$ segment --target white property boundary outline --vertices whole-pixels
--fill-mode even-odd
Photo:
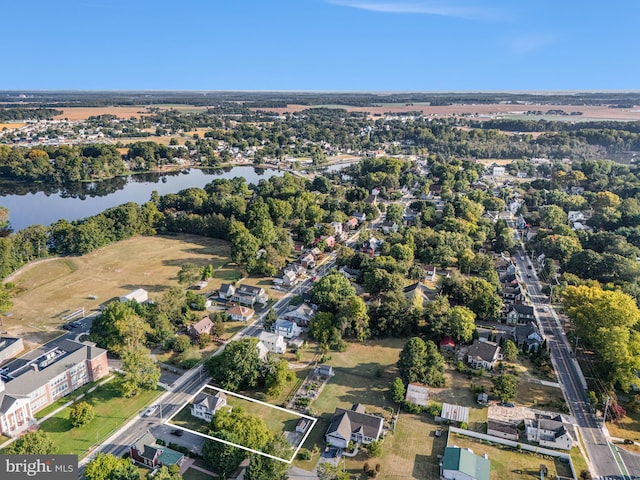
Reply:
[[[261,401],[233,392],[216,387],[207,384],[202,387],[167,419],[164,423],[181,430],[186,431],[201,437],[209,439],[251,452],[252,453],[260,455],[289,464],[291,464],[319,419]],[[200,393],[206,388],[219,391],[229,395],[237,397],[250,402],[253,402],[286,412],[298,417],[310,420],[312,423],[299,443],[292,456],[289,460],[284,459],[228,441],[192,430],[169,422],[188,405]]]

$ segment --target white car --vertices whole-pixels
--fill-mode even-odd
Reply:
[[[158,405],[154,405],[154,406],[149,407],[144,411],[142,415],[143,417],[147,417],[153,415],[159,407]]]

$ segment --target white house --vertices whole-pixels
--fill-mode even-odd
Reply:
[[[251,320],[255,314],[254,310],[248,307],[239,306],[235,306],[226,311],[229,316],[230,316],[233,321],[240,321],[247,322]]]
[[[468,356],[467,356],[469,365],[475,368],[483,368],[487,370],[492,370],[499,359],[500,352],[500,348],[496,342],[480,341],[476,339],[473,343],[468,352]]]
[[[315,312],[311,306],[305,303],[302,303],[293,309],[286,312],[282,315],[282,319],[296,322],[297,325],[302,326],[308,326],[310,319],[314,316]]]
[[[218,294],[219,298],[224,299],[231,299],[233,295],[234,295],[236,290],[234,286],[232,284],[222,283],[218,291]]]
[[[239,285],[235,290],[235,292],[230,299],[242,305],[253,307],[256,303],[265,305],[268,301],[268,297],[263,288],[249,285]]]
[[[227,396],[222,392],[218,392],[214,395],[207,394],[202,392],[197,395],[191,407],[191,414],[195,417],[210,422],[216,413],[227,404]]]
[[[542,414],[537,414],[535,419],[529,419],[525,420],[526,433],[528,442],[537,442],[540,446],[558,449],[571,450],[573,446],[573,438],[567,429],[567,425],[564,421],[561,415],[554,416]]]
[[[286,338],[289,339],[297,337],[302,333],[302,329],[294,322],[282,319],[278,319],[274,325],[274,333],[281,335]]]
[[[383,418],[365,413],[364,405],[359,404],[354,404],[351,410],[336,408],[335,412],[330,425],[325,435],[326,443],[332,446],[345,449],[351,440],[352,441],[363,444],[368,444],[379,439],[382,432],[383,424]]]
[[[260,342],[266,347],[268,351],[273,353],[282,354],[286,352],[286,343],[283,336],[278,334],[264,331],[260,333],[258,338]]]
[[[506,170],[504,166],[500,166],[496,165],[492,167],[492,175],[495,176],[504,176],[506,172]]]

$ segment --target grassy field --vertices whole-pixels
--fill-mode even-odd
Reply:
[[[213,264],[217,270],[228,262],[229,242],[203,237],[182,235],[173,237],[137,237],[113,244],[81,257],[51,259],[27,265],[9,279],[16,285],[11,316],[4,319],[3,329],[10,335],[23,337],[27,342],[39,344],[59,334],[63,315],[83,307],[87,310],[96,309],[101,303],[122,295],[136,288],[146,288],[152,299],[157,298],[166,290],[177,284],[176,275],[183,263],[191,262],[200,265]],[[224,279],[214,278],[208,287],[213,290],[218,288]],[[90,299],[89,295],[97,295],[97,300]],[[234,274],[239,278],[240,272]]]
[[[85,393],[90,389],[96,386],[98,384],[96,382],[92,382],[83,386],[66,396],[60,398],[55,401],[50,405],[37,412],[34,416],[36,419],[40,419],[44,417],[55,410],[63,406],[67,403],[71,401],[76,401],[81,395]],[[105,379],[101,379],[100,382],[105,382]]]
[[[26,126],[26,123],[22,122],[8,123],[4,123],[0,122],[0,132],[6,129],[8,130],[13,129],[17,129]]]
[[[449,440],[450,447],[454,445],[464,448],[470,448],[477,455],[487,454],[491,464],[491,480],[507,480],[540,479],[540,465],[544,464],[548,469],[548,478],[555,478],[555,474],[571,478],[571,473],[569,465],[561,462],[556,458],[548,456],[544,457],[540,455],[523,451],[519,452],[509,447],[482,441],[459,435],[453,435]]]
[[[85,120],[92,116],[104,115],[105,114],[115,115],[120,118],[129,118],[149,115],[145,106],[129,106],[123,107],[112,106],[108,107],[65,107],[61,109],[63,113],[55,117],[57,119],[80,120]]]
[[[109,436],[127,420],[133,417],[162,393],[160,390],[146,391],[132,398],[122,398],[119,379],[115,379],[85,397],[85,400],[93,406],[95,411],[95,418],[83,427],[73,428],[69,420],[69,407],[63,410],[41,424],[41,430],[48,433],[61,454],[76,454],[83,457],[90,447],[100,442]]]
[[[610,422],[607,423],[607,428],[611,436],[626,439],[630,439],[636,442],[640,442],[640,413],[627,411],[627,415],[623,419],[616,423]],[[640,453],[640,447],[636,445],[619,445],[619,447],[638,453]],[[620,403],[624,409],[628,406],[624,403]]]
[[[190,468],[186,470],[182,476],[183,480],[208,480],[214,478],[206,473],[202,472],[202,471],[191,468]]]

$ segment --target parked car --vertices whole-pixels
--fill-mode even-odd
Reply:
[[[442,435],[442,429],[437,429],[434,434],[436,438],[437,437],[441,437]]]
[[[511,402],[505,402],[501,404],[504,407],[513,408],[515,407],[515,403]]]
[[[182,436],[184,432],[182,430],[178,429],[174,429],[170,431],[170,434],[173,435],[178,436]]]
[[[633,440],[629,439],[624,439],[623,443],[627,445],[632,445],[636,443]]]
[[[151,416],[154,412],[155,413],[159,406],[158,405],[154,405],[150,407],[149,407],[143,412],[142,416],[145,417]]]

